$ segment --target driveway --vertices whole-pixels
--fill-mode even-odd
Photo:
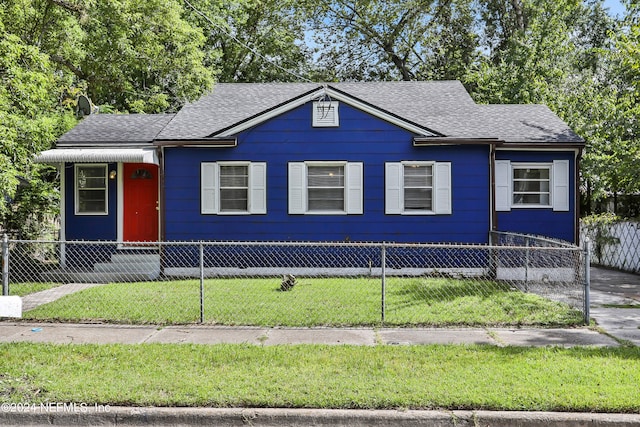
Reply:
[[[640,275],[597,267],[591,267],[591,299],[590,310],[591,318],[596,320],[597,324],[609,334],[619,339],[628,341],[640,347]]]

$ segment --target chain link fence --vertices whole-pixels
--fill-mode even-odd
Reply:
[[[588,283],[585,253],[575,246],[557,244],[542,245],[539,239],[518,240],[516,236],[496,234],[489,246],[437,244],[260,242],[189,242],[127,243],[126,247],[112,242],[79,242],[3,241],[3,293],[23,296],[23,318],[32,320],[81,321],[144,324],[182,324],[197,323],[254,326],[438,326],[561,325],[578,324],[588,320]]]

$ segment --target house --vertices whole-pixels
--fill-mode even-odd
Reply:
[[[121,243],[147,241],[362,241],[488,243],[490,230],[535,234],[576,242],[578,238],[578,167],[584,141],[544,105],[476,105],[459,81],[423,82],[220,84],[198,101],[185,105],[177,114],[143,115],[90,115],[58,140],[56,148],[39,153],[37,161],[61,165],[62,240],[107,240]]]

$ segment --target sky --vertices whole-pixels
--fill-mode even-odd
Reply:
[[[605,0],[604,3],[605,7],[609,7],[609,13],[613,16],[619,15],[620,16],[622,15],[624,11],[624,7],[620,2],[620,0]]]

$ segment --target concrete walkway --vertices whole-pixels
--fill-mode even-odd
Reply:
[[[619,339],[640,347],[640,275],[633,274],[600,268],[591,267],[591,302],[590,315],[605,332]]]

